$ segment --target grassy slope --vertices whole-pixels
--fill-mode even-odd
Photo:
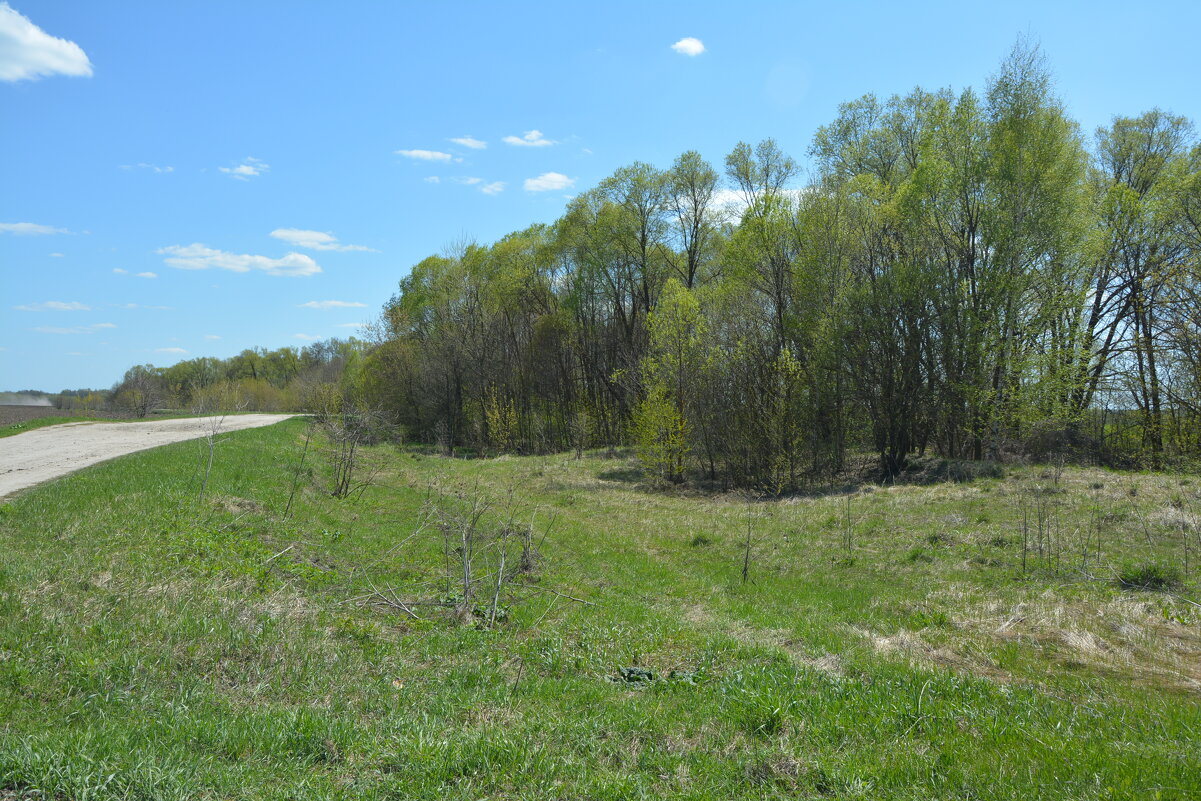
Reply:
[[[81,416],[77,417],[65,416],[54,416],[32,419],[7,425],[0,426],[0,438],[12,436],[35,429],[67,423],[92,422],[121,422],[117,420],[97,417]]]
[[[73,798],[989,798],[1201,798],[1200,610],[1164,594],[1119,590],[1108,578],[1110,564],[1155,558],[1177,561],[1199,489],[1186,478],[1068,470],[1059,482],[1028,468],[999,479],[760,503],[648,492],[624,461],[559,457],[453,461],[379,448],[368,454],[381,468],[376,485],[352,501],[335,502],[306,481],[289,521],[281,520],[305,424],[293,422],[231,435],[220,447],[209,501],[197,503],[199,446],[186,442],[101,465],[20,496],[0,510],[0,788]],[[389,552],[412,528],[432,484],[515,499],[522,518],[556,519],[544,543],[540,582],[595,602],[590,607],[544,595],[516,607],[506,626],[494,631],[410,619],[349,602],[373,584],[411,585],[441,568],[441,546],[425,536]],[[1020,570],[1021,501],[1037,494],[1049,501],[1061,547],[1058,570],[1034,557]],[[695,681],[659,680],[642,689],[608,679],[622,666],[695,673]],[[740,583],[747,525],[752,533],[751,584]],[[1094,548],[1086,568],[1080,551],[1086,531]]]
[[[144,418],[123,418],[82,415],[74,416],[50,416],[30,419],[6,425],[0,425],[0,438],[13,436],[35,429],[51,426],[70,423],[96,422],[111,423],[148,422],[156,420],[176,419],[197,416],[191,413],[176,413],[155,414]]]

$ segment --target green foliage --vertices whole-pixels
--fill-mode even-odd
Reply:
[[[514,232],[491,244],[463,242],[415,264],[383,311],[379,342],[326,352],[346,374],[280,381],[278,377],[304,374],[306,354],[246,351],[227,364],[190,363],[188,375],[270,383],[283,397],[254,396],[255,405],[303,403],[313,383],[340,383],[446,454],[549,453],[635,445],[656,477],[774,493],[803,490],[835,480],[870,452],[882,481],[902,478],[916,457],[937,456],[952,464],[1069,458],[1122,466],[1183,464],[1201,454],[1201,222],[1201,148],[1189,121],[1158,110],[1113,121],[1090,146],[1054,91],[1054,80],[1038,47],[1020,39],[981,90],[921,89],[883,99],[870,95],[846,103],[814,136],[815,176],[802,185],[798,164],[771,139],[739,144],[724,158],[724,175],[690,150],[665,169],[635,161],[572,199],[558,221]]]
[[[663,387],[655,384],[636,408],[632,417],[632,435],[637,447],[639,458],[647,469],[661,480],[678,481],[682,478],[688,451],[688,427],[686,421],[679,414],[676,405],[667,399]]]
[[[1033,567],[1023,575],[1014,558],[1022,520],[1014,493],[1041,481],[1039,468],[1017,467],[989,493],[953,482],[896,486],[855,496],[856,559],[844,561],[840,525],[845,495],[814,493],[779,499],[655,492],[623,477],[634,461],[601,453],[480,460],[434,458],[380,444],[363,450],[383,471],[375,485],[341,503],[306,479],[286,520],[283,512],[305,437],[304,419],[227,436],[213,466],[214,495],[196,500],[194,446],[186,442],[112,461],[23,493],[0,507],[0,794],[38,798],[350,798],[361,799],[830,797],[1044,799],[1193,798],[1201,793],[1193,752],[1201,708],[1191,686],[1195,608],[1166,593],[1127,603],[1111,581],[1086,579],[1125,561],[1179,564],[1182,533],[1154,515],[1190,497],[1176,475],[1140,475],[1137,497],[1124,493],[1131,476],[1067,467],[1059,478],[1062,533],[1083,539],[1099,504],[1115,504],[1148,526],[1105,524],[1102,558],[1091,539],[1087,572],[1075,538],[1063,550],[1064,574]],[[430,489],[459,486],[536,510],[540,559],[528,602],[511,605],[503,627],[461,626],[417,606],[421,620],[365,602],[374,589],[441,598],[447,553],[436,531],[399,545],[419,528]],[[755,515],[755,582],[738,581],[747,515]],[[954,525],[933,561],[905,562],[907,552]],[[632,666],[656,677],[647,683],[609,680]],[[485,552],[478,577],[488,587],[500,562]],[[1195,599],[1198,576],[1194,563],[1176,592]],[[1012,540],[1002,554],[987,542],[1002,533]],[[538,589],[551,588],[594,604],[580,604]],[[700,531],[710,544],[688,547]],[[1112,497],[1090,487],[1103,480]]]
[[[1117,574],[1117,580],[1120,585],[1127,588],[1150,590],[1166,590],[1176,588],[1181,584],[1182,576],[1180,569],[1175,565],[1166,564],[1158,562],[1124,562]]]

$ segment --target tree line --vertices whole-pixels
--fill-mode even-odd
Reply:
[[[209,411],[239,409],[270,412],[303,410],[320,404],[333,387],[340,387],[344,381],[354,383],[353,374],[368,344],[360,340],[331,338],[299,348],[287,347],[271,350],[264,348],[247,349],[227,359],[207,357],[184,360],[172,366],[134,365],[107,393],[93,390],[65,391],[56,396],[56,406],[67,409],[114,409],[143,417],[158,409]]]
[[[811,178],[772,140],[738,144],[718,169],[690,150],[665,169],[635,162],[572,199],[560,219],[509,234],[491,245],[466,243],[416,264],[383,309],[381,330],[338,384],[352,404],[389,413],[413,439],[436,444],[447,452],[533,453],[634,444],[647,467],[664,481],[700,478],[777,492],[830,478],[863,453],[875,455],[882,477],[895,477],[919,454],[976,460],[1070,452],[1112,463],[1160,466],[1201,452],[1201,149],[1190,121],[1161,110],[1118,118],[1088,137],[1067,113],[1040,52],[1019,42],[981,92],[919,89],[883,100],[870,94],[845,104],[813,137]]]
[[[470,244],[417,263],[384,309],[385,337],[364,359],[362,398],[391,411],[415,438],[482,452],[535,452],[633,443],[651,469],[668,481],[698,473],[736,485],[785,489],[843,470],[849,454],[874,452],[884,476],[896,475],[916,453],[966,459],[999,459],[1011,452],[1069,448],[1152,465],[1199,451],[1201,156],[1190,121],[1159,110],[1116,119],[1089,140],[1067,114],[1038,50],[1018,44],[982,92],[920,89],[884,100],[869,95],[845,104],[811,142],[816,174],[801,185],[798,164],[769,139],[753,147],[742,142],[725,158],[724,175],[693,151],[663,169],[635,162],[571,201],[561,219],[511,234],[490,245]]]

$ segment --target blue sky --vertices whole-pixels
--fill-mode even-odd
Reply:
[[[464,237],[485,241],[561,214],[566,198],[636,159],[667,167],[678,153],[695,148],[717,166],[736,143],[771,136],[803,163],[814,130],[834,117],[838,104],[869,92],[884,96],[922,86],[981,87],[1021,33],[1040,43],[1055,71],[1059,93],[1085,130],[1157,106],[1201,120],[1201,3],[689,3],[501,4],[494,3],[114,2],[11,0],[0,9],[0,390],[108,387],[133,363],[166,365],[195,356],[229,356],[247,347],[301,345],[313,338],[349,335],[378,312],[412,264]]]

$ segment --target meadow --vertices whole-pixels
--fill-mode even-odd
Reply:
[[[331,497],[331,450],[296,420],[223,436],[203,500],[204,445],[181,443],[102,464],[11,498],[0,510],[0,798],[124,799],[835,798],[902,799],[1185,799],[1201,797],[1201,554],[1197,553],[1201,482],[1194,476],[1038,465],[976,473],[940,463],[893,485],[856,484],[772,499],[653,486],[626,452],[456,460],[383,443],[360,450],[348,498]]]
[[[121,413],[90,410],[66,411],[50,406],[8,405],[0,405],[0,437],[7,437],[37,428],[71,422],[110,420],[122,419],[128,416]]]

